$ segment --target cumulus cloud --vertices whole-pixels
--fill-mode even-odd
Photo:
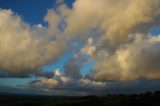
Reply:
[[[79,79],[81,76],[80,72],[81,64],[76,63],[79,61],[81,61],[81,56],[79,55],[74,57],[65,64],[64,67],[65,76],[77,79]]]
[[[88,55],[89,57],[93,57],[96,51],[96,47],[93,43],[93,39],[91,38],[89,38],[87,43],[81,50],[82,55],[83,53]]]
[[[67,76],[64,73],[64,76],[61,72],[61,70],[57,69],[55,72],[55,73],[53,78],[49,78],[41,77],[38,79],[29,83],[29,87],[32,88],[36,88],[44,90],[58,90],[73,91],[78,92],[80,91],[85,93],[87,91],[96,91],[100,90],[106,86],[106,83],[104,82],[99,82],[91,80],[86,78],[81,78],[83,77],[79,78],[79,79]]]
[[[159,0],[133,0],[129,0],[125,1],[119,0],[114,1],[110,0],[103,0],[99,1],[95,0],[77,0],[74,4],[72,9],[69,8],[62,3],[59,7],[55,10],[50,9],[44,19],[48,22],[48,27],[44,27],[41,25],[30,26],[29,24],[24,22],[17,14],[15,14],[10,10],[0,10],[0,21],[1,19],[0,27],[1,31],[0,62],[1,68],[5,69],[11,74],[18,74],[22,69],[24,74],[31,73],[27,70],[30,70],[47,63],[57,57],[61,52],[65,50],[66,42],[71,40],[72,36],[76,36],[80,38],[83,36],[83,38],[87,39],[85,47],[81,51],[87,54],[92,57],[94,57],[96,50],[99,52],[97,52],[99,55],[102,50],[97,50],[97,47],[106,50],[111,45],[111,49],[119,46],[128,40],[129,35],[137,32],[146,33],[148,29],[159,24],[157,21],[160,15]],[[90,32],[94,30],[95,27],[100,33],[99,37],[96,38],[96,42],[94,45],[91,37],[93,37]],[[100,41],[103,47],[99,47],[99,43]],[[114,52],[118,50],[114,50],[112,54],[116,54]],[[110,74],[113,74],[113,72],[111,70]],[[113,64],[109,62],[108,64]]]
[[[150,62],[152,63],[155,62],[158,57],[155,58],[156,55],[151,53],[150,51],[156,51],[150,42],[153,37],[148,37],[148,35],[150,28],[156,27],[160,24],[158,20],[160,16],[160,11],[159,0],[152,1],[150,0],[125,0],[127,1],[119,0],[114,1],[110,0],[103,0],[99,1],[95,0],[88,0],[84,1],[82,0],[78,0],[74,3],[73,10],[67,19],[68,25],[65,31],[71,36],[80,35],[80,37],[88,38],[88,32],[95,28],[100,32],[99,37],[96,37],[96,42],[93,44],[87,42],[84,48],[82,48],[82,52],[86,53],[91,56],[96,60],[96,68],[92,76],[96,79],[108,81],[109,80],[133,80],[141,78],[154,79],[158,79],[159,75],[158,66],[151,65]],[[142,43],[144,39],[148,44],[148,49],[144,52],[142,48],[137,48],[146,45]],[[134,42],[141,38],[139,45]],[[127,45],[131,45],[126,49],[121,49]],[[157,67],[156,71],[153,72],[153,67]],[[154,64],[156,65],[159,63],[157,62]],[[92,34],[91,37],[95,37]],[[155,40],[155,41],[157,45],[157,41]],[[146,54],[148,56],[143,56]]]
[[[57,38],[56,40],[52,39],[51,40],[48,33],[49,32],[45,31],[50,29],[50,27],[46,29],[46,28],[41,25],[40,24],[32,27],[27,23],[26,23],[16,14],[15,14],[10,10],[2,10],[1,8],[0,13],[0,40],[0,67],[8,72],[9,74],[17,76],[22,74],[26,75],[32,72],[29,71],[33,69],[44,64],[45,64],[60,55],[63,50],[64,50],[64,43],[59,41],[61,39]],[[48,22],[50,23],[49,17],[51,17],[54,21],[54,17],[51,16],[50,15],[50,11],[47,16]],[[51,36],[54,37],[54,35]]]
[[[90,89],[95,90],[102,88],[106,89],[109,85],[110,81],[112,82],[111,87],[118,81],[129,81],[141,79],[147,79],[154,80],[160,78],[160,65],[159,67],[160,59],[160,35],[152,36],[148,34],[151,28],[158,27],[160,26],[160,0],[88,0],[76,0],[73,5],[73,8],[69,8],[64,4],[63,0],[57,1],[57,10],[49,9],[46,16],[43,19],[48,22],[48,26],[44,26],[40,24],[32,26],[28,23],[24,22],[17,14],[15,14],[10,10],[0,10],[0,66],[4,71],[0,73],[2,75],[8,73],[13,76],[22,75],[27,75],[33,73],[38,73],[41,77],[36,80],[31,82],[28,86],[35,88],[49,89],[53,90],[54,89],[71,90],[76,89],[77,91]],[[70,45],[73,43],[74,39],[80,39],[77,45],[81,46],[80,48],[76,48],[79,52],[75,54],[76,56],[64,65],[64,74],[58,69],[53,74],[49,75],[40,71],[35,71],[38,67],[48,63],[54,59],[56,59],[67,50],[73,50]],[[81,61],[89,61],[84,59],[83,58],[83,54],[87,54],[89,58],[95,61],[96,65],[94,70],[90,73],[89,77],[83,77],[80,72],[82,66]],[[41,76],[45,74],[47,76]]]
[[[110,0],[103,0],[99,1],[95,0],[87,0],[85,1],[81,0],[77,0],[74,4],[72,10],[69,15],[67,19],[67,26],[64,32],[71,36],[75,36],[80,35],[79,37],[85,38],[89,39],[86,44],[81,51],[87,54],[96,60],[96,68],[93,74],[94,79],[107,80],[132,80],[140,78],[158,79],[158,72],[157,70],[153,76],[152,71],[151,65],[146,65],[145,61],[152,62],[150,61],[155,59],[153,56],[156,54],[148,54],[146,50],[144,54],[140,47],[138,50],[137,46],[139,47],[146,45],[147,44],[139,43],[136,47],[135,40],[140,38],[147,41],[150,46],[147,49],[151,51],[154,51],[149,40],[153,37],[148,37],[148,33],[150,28],[159,26],[159,22],[158,20],[160,16],[160,11],[159,0],[152,1],[150,0],[128,0],[124,2],[123,0],[118,0],[114,1]],[[88,38],[90,33],[95,27],[100,32],[99,37],[96,37],[96,42],[93,43],[91,39],[95,36],[91,36],[91,38]],[[122,49],[125,45],[129,45],[128,50]],[[148,60],[144,57],[145,53],[147,54],[148,58],[154,58]],[[142,33],[135,36],[133,35],[137,33]],[[140,52],[142,54],[135,54]],[[150,67],[151,68],[147,68],[147,66]],[[148,69],[149,71],[145,70]],[[142,60],[137,60],[140,59]]]
[[[97,65],[95,75],[94,77],[98,79],[105,80],[133,80],[142,78],[151,79],[159,79],[160,75],[160,69],[159,65],[160,61],[159,52],[160,54],[160,36],[147,36],[139,34],[135,34],[133,39],[134,39],[132,43],[129,43],[121,45],[114,53],[107,56],[101,55],[100,56],[100,60],[97,62],[99,62]]]
[[[82,0],[77,0],[74,4],[73,9],[67,20],[68,24],[68,28],[67,26],[66,31],[69,35],[75,35],[79,34],[87,36],[83,33],[95,28],[98,28],[102,33],[102,38],[100,38],[105,40],[105,42],[109,42],[113,47],[113,45],[117,45],[120,43],[125,42],[127,36],[132,33],[137,32],[141,32],[143,33],[148,31],[148,28],[152,27],[153,25],[157,24],[156,22],[159,17],[160,13],[159,6],[159,0],[124,0],[126,1],[120,0],[114,0],[116,1],[110,0]]]

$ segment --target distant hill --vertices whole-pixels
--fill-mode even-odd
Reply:
[[[75,96],[49,96],[31,95],[19,95],[21,94],[15,95],[17,94],[1,93],[0,96],[0,106],[160,106],[160,91],[157,91],[153,92],[148,92],[141,94],[131,94],[127,95],[123,94],[115,95],[108,95],[100,97],[96,96],[85,96],[81,97]]]

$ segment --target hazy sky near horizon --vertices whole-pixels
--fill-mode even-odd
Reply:
[[[81,0],[5,0],[0,0],[0,92],[23,93],[47,94],[60,95],[85,95],[92,94],[101,95],[111,93],[132,93],[157,90],[160,89],[160,0]]]

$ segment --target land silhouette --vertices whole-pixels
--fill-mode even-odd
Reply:
[[[160,106],[160,91],[156,91],[154,92],[149,92],[138,94],[119,94],[115,95],[97,96],[92,95],[86,96],[49,96],[35,95],[31,95],[13,94],[9,94],[3,93],[5,94],[0,94],[0,106]]]

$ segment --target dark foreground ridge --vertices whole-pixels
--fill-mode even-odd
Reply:
[[[100,97],[94,96],[86,96],[82,97],[70,96],[71,97],[65,96],[47,96],[29,95],[24,95],[6,94],[0,94],[0,106],[160,106],[160,91],[157,91],[153,93],[152,92],[148,92],[141,94],[132,94],[126,95],[122,94],[116,95],[109,95]]]

